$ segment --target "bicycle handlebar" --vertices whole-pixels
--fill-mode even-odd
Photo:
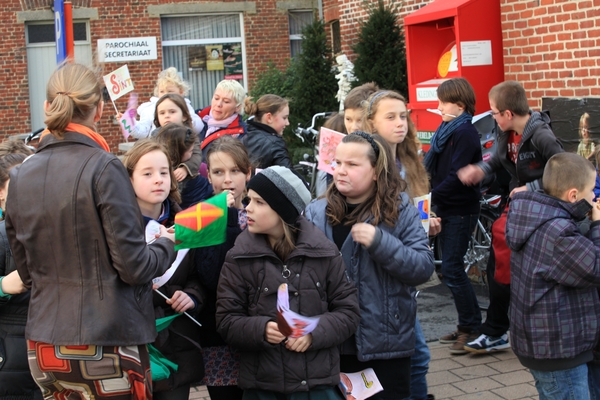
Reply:
[[[311,122],[311,125],[307,128],[302,128],[299,123],[298,126],[294,131],[296,136],[300,138],[304,144],[306,138],[307,140],[311,137],[318,135],[318,130],[314,129],[316,122],[318,118],[326,118],[330,116],[333,112],[321,112],[313,115]]]
[[[43,132],[45,128],[41,128],[37,130],[33,132],[31,132],[24,140],[24,142],[27,146],[28,144],[28,143],[35,139]]]

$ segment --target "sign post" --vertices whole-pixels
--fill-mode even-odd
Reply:
[[[72,8],[72,1],[64,1],[64,21],[65,25],[64,33],[65,31],[66,49],[66,56],[69,62],[74,62],[74,33],[73,29]]]
[[[64,0],[54,0],[55,33],[56,49],[56,57],[57,65],[62,63],[65,59],[67,55],[66,48],[65,24],[64,11]]]

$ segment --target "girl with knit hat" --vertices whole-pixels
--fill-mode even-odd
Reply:
[[[229,251],[222,269],[218,288],[216,317],[218,330],[226,342],[239,350],[241,354],[239,385],[244,391],[244,399],[340,399],[340,394],[336,387],[340,379],[338,346],[353,334],[360,320],[356,289],[347,277],[345,265],[335,245],[320,231],[301,215],[310,200],[310,193],[301,179],[286,167],[274,166],[261,171],[248,182],[248,196],[250,201],[247,206],[248,228],[238,236],[234,247]],[[287,284],[290,310],[307,317],[320,317],[318,324],[312,332],[298,338],[286,337],[277,325],[277,292],[281,284]]]
[[[414,287],[428,280],[434,269],[433,256],[428,244],[428,238],[422,227],[419,213],[405,192],[407,186],[400,176],[390,147],[380,135],[356,131],[344,137],[336,149],[334,176],[334,184],[330,186],[324,198],[312,203],[305,211],[306,218],[312,222],[336,244],[347,266],[350,279],[358,286],[361,320],[355,334],[341,345],[341,370],[345,373],[354,373],[372,367],[384,390],[374,395],[372,399],[404,399],[410,397],[411,367],[411,357],[415,348],[415,337],[416,301],[414,297]]]

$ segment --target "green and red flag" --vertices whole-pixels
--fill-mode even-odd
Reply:
[[[227,191],[226,191],[203,202],[197,204],[176,214],[175,219],[175,228],[176,250],[204,247],[220,244],[225,242],[226,237],[227,215]]]

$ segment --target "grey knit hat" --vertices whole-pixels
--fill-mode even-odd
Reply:
[[[290,224],[294,224],[299,215],[303,212],[311,199],[311,195],[304,182],[297,176],[295,172],[285,167],[279,166],[271,166],[257,174],[250,180],[247,186],[248,190],[252,189],[267,202],[272,209],[277,212],[286,223]]]

